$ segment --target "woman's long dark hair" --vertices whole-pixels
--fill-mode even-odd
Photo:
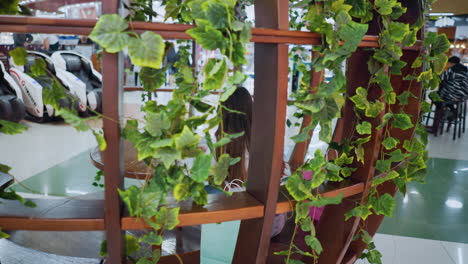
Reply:
[[[234,93],[222,104],[226,108],[230,109],[243,113],[241,114],[230,111],[223,108],[222,111],[223,119],[222,124],[224,133],[232,134],[244,132],[244,135],[235,139],[224,147],[222,153],[226,153],[233,157],[240,157],[241,161],[229,168],[229,173],[227,181],[231,181],[235,179],[239,179],[243,181],[247,180],[247,170],[246,163],[247,155],[250,149],[250,145],[252,112],[252,108],[253,102],[252,97],[246,88],[242,87],[238,87]],[[216,136],[219,140],[222,134],[219,127]],[[217,155],[220,156],[220,151],[217,151]]]

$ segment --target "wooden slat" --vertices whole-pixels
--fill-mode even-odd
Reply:
[[[179,226],[185,226],[198,225],[208,223],[214,223],[237,220],[258,218],[263,216],[263,205],[250,195],[247,193],[243,192],[241,193],[235,193],[230,197],[223,194],[209,195],[208,202],[205,206],[201,206],[197,205],[191,201],[176,203],[174,199],[168,200],[168,206],[172,207],[177,205],[181,207],[179,218]],[[128,216],[124,216],[122,219],[122,224],[124,229],[145,229],[149,227],[143,220]]]
[[[89,35],[96,22],[95,20],[75,19],[40,18],[34,17],[12,16],[0,15],[0,26],[3,32],[17,32],[28,33],[28,32],[83,35]],[[317,45],[321,44],[321,36],[317,33],[301,31],[290,31],[286,28],[282,29],[258,28],[253,28],[251,41],[258,43],[298,44],[299,45]],[[193,27],[192,25],[176,24],[169,24],[145,22],[132,22],[132,28],[137,32],[148,31],[152,31],[159,34],[166,39],[183,39],[188,40],[192,38],[184,32]],[[373,47],[378,47],[378,36],[365,36],[359,46],[368,48]],[[415,46],[407,49],[421,49],[421,44],[419,41]]]
[[[104,230],[104,200],[96,199],[85,199],[81,197],[74,199],[67,198],[57,199],[32,199],[37,205],[36,209],[22,206],[18,201],[1,200],[0,209],[0,226],[5,229],[10,230],[65,231],[93,231]],[[185,226],[236,220],[259,218],[263,216],[264,206],[245,191],[229,197],[222,194],[208,195],[208,204],[202,207],[186,202],[179,204],[173,199],[169,199],[167,206],[172,207],[181,206],[180,222],[179,226]],[[331,183],[322,185],[316,192],[320,192],[323,197],[337,197],[341,192],[345,198],[361,193],[365,186],[361,183],[354,183],[348,180],[340,183]],[[292,199],[288,197],[285,189],[281,187],[280,194],[276,207],[275,214],[290,212],[294,207]],[[125,214],[122,220],[122,229],[127,230],[149,228],[146,224]]]
[[[104,136],[107,143],[107,149],[103,152],[104,168],[104,179],[105,183],[104,196],[104,216],[107,244],[108,254],[107,263],[120,264],[125,263],[125,247],[124,234],[121,224],[121,219],[123,204],[118,194],[118,190],[123,188],[123,163],[122,140],[120,135],[121,129],[120,125],[123,115],[123,57],[122,53],[116,53],[112,54],[104,51],[102,55],[103,95],[102,97],[103,115],[109,118],[103,118],[103,126]],[[102,2],[102,10],[103,14],[120,13],[122,6],[122,0],[107,0]]]
[[[283,159],[288,77],[288,46],[283,44],[265,44],[255,43],[255,69],[253,119],[247,191],[265,205],[264,218],[242,221],[240,228],[233,263],[265,263],[271,237],[271,232],[277,204],[280,180],[283,169]],[[289,0],[255,0],[255,8],[256,26],[285,30],[289,29],[288,14]]]
[[[144,91],[143,87],[133,87],[127,86],[129,87],[124,87],[124,91]],[[168,88],[159,88],[154,91],[156,92],[174,92],[175,90],[176,89]],[[210,91],[210,94],[221,94],[221,92],[219,91]]]

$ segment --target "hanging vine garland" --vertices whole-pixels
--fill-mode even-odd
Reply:
[[[330,161],[319,151],[293,174],[286,184],[288,191],[297,202],[295,223],[304,231],[311,233],[305,237],[306,244],[311,247],[312,252],[304,252],[291,243],[290,250],[276,253],[287,256],[287,264],[293,254],[305,255],[316,259],[323,249],[315,236],[315,229],[309,213],[309,207],[340,203],[340,197],[324,199],[318,194],[314,195],[312,191],[326,181],[341,181],[352,174],[354,161],[364,164],[365,151],[363,144],[369,142],[374,129],[384,129],[382,145],[386,151],[375,164],[375,169],[385,176],[374,179],[370,190],[363,199],[355,208],[345,214],[346,220],[352,217],[359,217],[364,220],[372,214],[392,216],[395,205],[394,199],[389,193],[378,195],[377,186],[392,180],[404,194],[407,183],[413,181],[423,182],[428,155],[426,150],[427,134],[424,127],[417,125],[416,133],[420,136],[404,142],[390,136],[390,128],[405,130],[415,127],[410,116],[403,111],[411,96],[422,101],[423,110],[430,111],[423,97],[414,95],[408,90],[397,96],[390,81],[390,75],[402,75],[401,69],[407,65],[401,59],[403,53],[402,48],[414,46],[417,34],[423,25],[423,17],[414,25],[396,22],[407,10],[397,1],[337,0],[339,1],[298,1],[293,4],[309,8],[302,16],[296,11],[290,12],[292,27],[298,29],[305,27],[324,36],[325,43],[317,49],[320,55],[313,63],[312,68],[317,71],[326,68],[334,73],[334,78],[328,83],[321,84],[317,90],[310,92],[309,81],[305,81],[297,95],[295,104],[300,111],[299,116],[310,115],[313,121],[292,139],[296,142],[308,141],[310,133],[317,125],[321,126],[320,140],[331,143],[329,148],[335,148],[336,142],[330,142],[330,132],[331,120],[339,115],[342,104],[333,99],[343,95],[345,79],[339,65],[353,53],[367,30],[366,25],[355,22],[359,20],[363,23],[370,21],[375,14],[379,15],[383,28],[379,36],[379,46],[369,60],[369,71],[372,75],[367,88],[357,87],[356,94],[348,98],[353,102],[356,115],[368,118],[379,118],[381,112],[387,108],[386,114],[381,117],[380,124],[374,128],[368,120],[355,124],[355,129],[360,138],[339,146],[340,156]],[[424,89],[434,89],[438,87],[439,80],[438,76],[443,70],[448,59],[443,53],[449,49],[449,43],[446,37],[429,32],[424,41],[425,52],[411,65],[414,69],[421,67],[424,60],[426,70],[419,75],[408,75],[403,79],[423,82]],[[381,254],[375,249],[371,236],[362,228],[355,239],[360,238],[369,248],[361,257],[366,259],[371,263],[381,263]],[[382,97],[375,101],[368,101],[368,90],[371,85],[377,85],[383,92]],[[303,171],[313,171],[313,180],[306,180],[302,177]],[[397,99],[400,106],[399,112],[392,112],[391,105],[395,104]],[[303,76],[310,76],[310,72],[302,66]],[[399,164],[398,170],[394,170],[394,164]],[[333,105],[332,112],[327,106]],[[295,259],[293,263],[303,263]],[[430,5],[426,2],[426,11]],[[323,114],[326,108],[328,116]]]

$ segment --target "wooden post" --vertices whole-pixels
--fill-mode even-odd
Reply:
[[[287,95],[288,77],[288,46],[284,44],[263,44],[257,43],[255,47],[255,90],[254,94],[252,143],[250,156],[247,191],[258,200],[265,204],[264,218],[242,221],[237,242],[233,263],[265,263],[268,252],[278,196],[280,180],[282,174]],[[288,14],[288,0],[255,0],[256,27],[284,29],[289,29]]]
[[[107,149],[103,152],[105,188],[105,224],[108,254],[107,263],[112,264],[120,264],[125,263],[124,236],[121,226],[122,203],[119,197],[117,189],[123,188],[123,169],[122,142],[120,136],[121,127],[120,122],[122,119],[123,77],[123,58],[121,53],[113,54],[103,52],[102,58],[103,82],[103,115],[108,118],[103,118],[104,135],[108,144]],[[104,14],[120,13],[121,9],[121,0],[104,0],[102,8]]]

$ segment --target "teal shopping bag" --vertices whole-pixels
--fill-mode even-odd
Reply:
[[[208,224],[202,225],[201,230],[200,264],[230,264],[232,261],[236,244],[241,221],[237,220],[237,221],[224,222],[219,224]]]

